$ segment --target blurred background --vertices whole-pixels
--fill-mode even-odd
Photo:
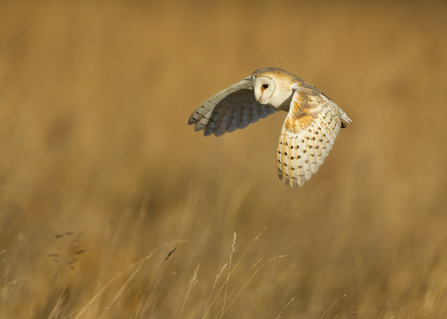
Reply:
[[[358,2],[352,1],[215,1],[1,1],[0,18],[0,318],[447,318],[447,172],[446,123],[447,115],[447,4],[443,1]],[[340,132],[332,152],[316,175],[301,188],[289,189],[278,179],[275,167],[277,141],[286,113],[278,113],[247,128],[218,138],[205,137],[186,124],[191,113],[204,100],[262,67],[283,68],[322,90],[349,115],[354,122]]]

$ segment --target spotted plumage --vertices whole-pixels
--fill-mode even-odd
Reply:
[[[249,77],[245,78],[213,96],[204,102],[194,111],[189,120],[188,124],[194,124],[196,131],[203,130],[205,136],[211,135],[220,136],[227,132],[232,132],[237,129],[241,129],[280,110],[288,112],[280,135],[277,152],[277,171],[280,179],[293,188],[303,185],[319,168],[329,153],[341,128],[345,127],[351,120],[339,107],[320,91],[299,78],[283,70],[276,68],[266,68],[257,70]]]

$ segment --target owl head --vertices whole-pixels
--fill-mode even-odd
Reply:
[[[275,80],[272,76],[268,75],[261,75],[257,76],[252,74],[253,87],[256,100],[262,104],[269,104],[273,97],[276,90],[277,85]]]
[[[270,68],[256,70],[251,76],[253,84],[254,93],[256,100],[260,103],[265,105],[267,104],[276,108],[280,108],[285,101],[290,98],[292,94],[291,81],[281,73],[282,70],[277,69],[273,70]],[[288,102],[286,106],[288,109]]]

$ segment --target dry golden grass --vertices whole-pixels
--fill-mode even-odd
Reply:
[[[187,3],[171,1],[43,1],[37,2],[1,1],[0,16],[0,318],[447,318],[447,172],[446,123],[447,115],[447,4],[443,2],[359,3],[343,1],[312,1]],[[283,186],[275,172],[276,143],[285,113],[275,115],[248,128],[219,138],[201,136],[185,124],[192,110],[206,98],[263,66],[282,67],[318,87],[344,109],[354,122],[342,131],[327,161],[303,188],[292,190]]]

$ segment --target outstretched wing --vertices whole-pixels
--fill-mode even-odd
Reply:
[[[333,145],[342,125],[342,120],[345,122],[352,122],[349,118],[336,104],[315,88],[310,88],[296,87],[294,91],[290,106],[288,115],[284,123],[280,136],[277,153],[277,171],[280,179],[293,188],[297,185],[302,186],[313,174],[317,172],[320,166],[328,155]]]
[[[263,105],[256,101],[253,91],[253,86],[251,77],[247,77],[213,96],[201,104],[192,114],[189,119],[188,124],[195,124],[195,131],[204,130],[204,135],[207,136],[213,134],[216,136],[220,136],[227,132],[232,132],[237,129],[242,129],[246,127],[251,123],[254,123],[260,119],[276,112],[274,108],[267,105]]]

